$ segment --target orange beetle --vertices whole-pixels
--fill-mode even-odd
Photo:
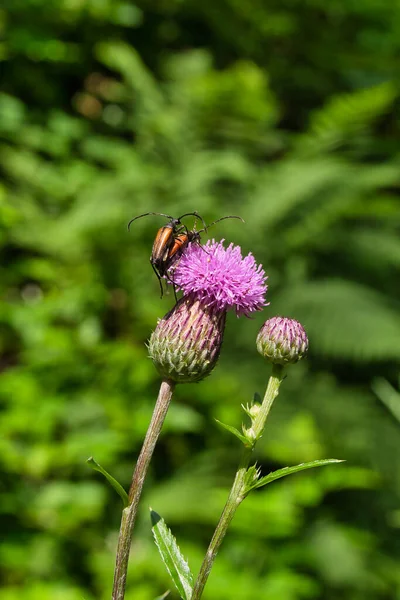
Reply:
[[[154,215],[162,216],[168,218],[169,222],[158,230],[153,245],[150,261],[152,267],[160,283],[161,297],[163,296],[162,277],[166,274],[168,269],[171,264],[171,259],[176,256],[180,249],[183,249],[189,242],[190,233],[186,226],[182,224],[181,219],[187,216],[194,216],[201,220],[206,231],[205,222],[197,212],[186,213],[177,218],[161,213],[148,212],[138,216],[132,219],[128,225],[128,230],[132,222],[145,216]]]
[[[167,271],[172,265],[182,254],[187,246],[190,242],[199,242],[200,238],[200,234],[219,221],[229,218],[237,218],[243,221],[239,216],[226,216],[221,218],[206,226],[204,219],[196,212],[186,213],[177,218],[161,213],[148,212],[138,216],[132,219],[128,225],[128,230],[132,222],[142,217],[152,215],[162,216],[170,219],[169,222],[158,230],[153,245],[150,261],[152,267],[159,281],[162,298],[163,294],[162,277],[168,277]],[[187,216],[192,216],[202,221],[204,228],[198,231],[194,230],[189,230],[180,220]]]

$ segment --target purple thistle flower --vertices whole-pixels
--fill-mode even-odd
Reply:
[[[253,312],[259,310],[266,306],[265,295],[267,289],[265,273],[261,265],[257,264],[251,252],[243,259],[240,247],[231,244],[225,249],[223,243],[212,240],[207,242],[204,246],[194,243],[189,244],[183,255],[176,264],[170,268],[170,277],[178,290],[182,290],[185,296],[192,295],[206,306],[222,311],[234,309],[237,316],[243,315],[248,316]]]

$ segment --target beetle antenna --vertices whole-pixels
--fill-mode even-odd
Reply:
[[[153,215],[162,216],[167,218],[171,220],[173,220],[173,218],[172,216],[161,213],[153,212],[148,212],[133,218],[133,219],[130,220],[128,224],[128,230],[130,230],[130,227],[133,222],[138,219],[146,216]]]
[[[239,216],[231,215],[229,216],[225,216],[218,219],[213,222],[206,227],[202,230],[198,231],[197,233],[207,232],[207,229],[211,227],[217,223],[223,220],[232,218],[233,219],[238,219],[245,223],[245,221]]]
[[[180,221],[183,217],[189,216],[193,216],[201,220],[204,227],[204,231],[208,230],[207,229],[207,226],[204,220],[201,216],[197,211],[192,212],[186,213],[180,216],[178,220]]]

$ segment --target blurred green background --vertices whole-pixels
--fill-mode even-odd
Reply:
[[[391,0],[309,0],[218,0],[144,0],[134,5],[127,0],[3,0],[0,11],[1,42],[0,145],[1,340],[0,355],[1,579],[0,600],[89,600],[109,599],[121,506],[119,498],[85,462],[91,454],[127,487],[160,383],[144,345],[157,321],[174,303],[172,294],[160,300],[158,284],[148,262],[152,241],[163,218],[140,219],[127,233],[128,219],[150,210],[176,215],[197,209],[207,222],[227,214],[240,214],[247,222],[224,221],[211,232],[254,253],[269,275],[268,308],[252,320],[229,317],[221,359],[213,375],[199,385],[179,385],[151,468],[136,529],[126,600],[153,600],[171,585],[151,538],[148,505],[163,514],[196,572],[222,507],[240,454],[239,443],[216,425],[215,418],[239,427],[243,417],[240,405],[263,391],[270,370],[255,351],[255,335],[265,319],[278,313],[300,319],[312,342],[309,358],[290,370],[256,455],[264,473],[282,466],[325,457],[346,458],[343,465],[298,474],[251,495],[241,507],[216,562],[204,600],[400,599],[400,399],[398,383],[400,349],[399,273],[400,269],[400,92],[399,88],[400,6]]]

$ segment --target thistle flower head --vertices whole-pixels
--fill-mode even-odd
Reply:
[[[297,321],[293,319],[281,317],[273,317],[265,322],[261,328],[257,337],[257,349],[259,353],[273,363],[283,365],[296,362],[306,355],[308,348],[308,337],[302,325]]]
[[[177,289],[182,290],[185,295],[193,295],[206,306],[222,311],[235,310],[237,316],[243,315],[248,316],[253,312],[261,309],[266,305],[265,298],[267,287],[265,282],[267,278],[261,265],[257,265],[251,252],[243,258],[240,247],[231,244],[225,249],[223,243],[212,240],[207,242],[204,246],[194,243],[189,244],[183,255],[170,271],[170,276]]]
[[[221,348],[226,317],[226,311],[220,311],[214,307],[205,306],[193,296],[183,296],[166,316],[160,319],[149,341],[149,355],[161,375],[170,380],[183,383],[198,382],[211,373],[217,362]]]

